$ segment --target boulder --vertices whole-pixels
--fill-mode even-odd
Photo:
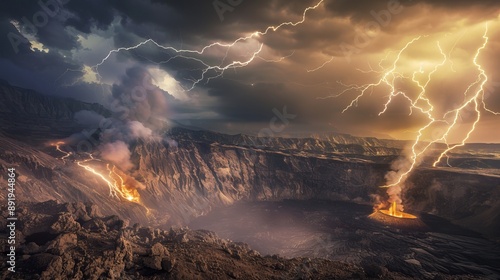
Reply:
[[[58,216],[56,221],[50,226],[50,233],[54,234],[58,234],[68,232],[76,232],[80,230],[81,229],[81,225],[77,222],[74,220],[73,216],[69,213],[63,213]]]

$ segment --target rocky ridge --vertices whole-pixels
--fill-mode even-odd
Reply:
[[[74,113],[84,110],[93,111],[108,117],[111,113],[100,104],[83,102],[72,99],[53,96],[43,95],[35,91],[9,85],[7,82],[0,80],[0,130],[3,130],[6,135],[29,142],[36,140],[60,138],[64,138],[76,132],[79,132],[85,128],[74,121]],[[26,136],[26,131],[31,132]]]
[[[276,255],[270,256],[262,256],[244,244],[218,238],[215,233],[202,230],[193,231],[187,228],[174,228],[163,230],[136,225],[130,226],[116,216],[101,216],[98,207],[92,204],[76,203],[58,204],[52,200],[43,203],[25,204],[18,211],[18,218],[21,225],[17,230],[16,273],[5,270],[6,262],[2,261],[2,279],[377,279],[381,277],[385,279],[410,279],[397,273],[389,272],[386,268],[367,263],[362,266],[357,266],[331,260],[302,258],[285,259]],[[5,219],[2,219],[0,240],[6,241]],[[475,279],[465,276],[457,279]],[[439,275],[441,280],[449,278]],[[4,257],[6,252],[1,252]]]
[[[106,215],[116,214],[132,223],[137,222],[167,228],[171,225],[185,225],[193,218],[238,201],[277,201],[285,199],[307,200],[317,198],[371,204],[373,194],[385,194],[378,186],[385,183],[384,177],[394,159],[401,155],[405,142],[357,137],[334,133],[326,138],[264,138],[246,135],[228,135],[212,132],[173,128],[165,136],[169,141],[138,141],[131,144],[132,158],[136,167],[130,174],[147,188],[139,191],[143,204],[152,210],[153,215],[146,216],[147,212],[141,205],[109,196],[109,188],[106,183],[95,176],[91,176],[71,160],[66,161],[59,159],[62,154],[46,144],[48,139],[53,140],[69,136],[77,127],[72,117],[77,110],[86,109],[101,113],[102,107],[77,101],[43,96],[34,92],[2,84],[0,88],[2,103],[0,112],[20,112],[18,118],[1,119],[0,128],[8,132],[0,137],[0,172],[14,166],[18,175],[16,195],[19,200],[30,201],[56,200],[60,202],[90,201],[99,205]],[[498,145],[477,144],[473,146],[468,145],[454,155],[449,161],[462,168],[428,168],[425,164],[409,178],[405,196],[406,207],[412,211],[432,213],[481,232],[493,238],[500,236],[500,183]],[[5,193],[0,193],[0,198],[5,200]],[[5,184],[4,178],[0,178],[0,184]],[[14,130],[17,139],[11,137]]]

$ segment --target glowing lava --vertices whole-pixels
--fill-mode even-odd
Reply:
[[[392,202],[390,208],[387,210],[378,210],[383,214],[397,218],[408,219],[416,219],[417,217],[413,215],[407,213],[401,212],[403,211],[398,211],[396,202]]]
[[[75,163],[80,167],[81,167],[92,174],[98,177],[108,185],[110,192],[110,196],[118,198],[122,198],[128,201],[136,203],[141,205],[145,207],[149,213],[149,209],[143,205],[140,201],[140,195],[136,188],[131,187],[127,185],[124,179],[125,175],[120,175],[118,171],[115,166],[111,167],[107,163],[107,168],[109,172],[108,176],[102,174],[93,167],[88,164],[89,161],[99,160],[94,158],[92,154],[88,153],[89,158],[81,161],[76,160]],[[66,152],[60,147],[66,143],[62,141],[58,142],[50,145],[56,147],[56,150],[64,154],[60,159],[64,161],[74,153],[70,152]]]
[[[358,93],[341,113],[343,113],[356,106],[363,97],[372,93],[374,89],[381,87],[387,89],[387,100],[378,116],[386,113],[396,97],[401,97],[407,101],[410,115],[415,111],[428,120],[419,130],[411,148],[411,155],[405,158],[405,164],[399,163],[386,177],[387,181],[383,188],[388,188],[387,192],[392,199],[400,197],[402,190],[405,186],[405,182],[411,174],[423,161],[425,155],[432,154],[432,147],[437,143],[443,143],[447,146],[434,161],[433,167],[438,167],[444,157],[448,158],[449,153],[455,149],[465,145],[474,131],[481,118],[483,111],[497,115],[498,113],[487,108],[485,102],[485,88],[488,82],[488,76],[485,69],[479,62],[479,58],[488,45],[488,26],[486,23],[482,42],[475,52],[471,64],[477,71],[477,78],[463,91],[464,100],[450,111],[442,112],[445,108],[439,108],[430,96],[428,87],[434,80],[435,74],[445,65],[452,62],[443,49],[439,40],[436,47],[442,57],[430,70],[425,71],[421,63],[420,68],[408,71],[401,64],[401,56],[414,44],[426,36],[420,36],[414,38],[398,51],[390,67],[383,67],[383,63],[387,57],[380,62],[381,71],[372,70],[367,72],[373,72],[380,75],[379,79],[372,83],[360,85],[347,85],[342,83],[346,88],[338,94],[326,97],[337,97],[351,91]],[[473,123],[466,130],[466,135],[461,138],[458,143],[453,145],[449,143],[451,135],[459,130],[459,124],[462,117],[470,114],[474,117]],[[383,210],[379,212],[393,217],[404,218],[414,218],[416,217],[398,211],[394,202],[388,210]],[[418,88],[416,98],[403,87],[397,85],[403,82]],[[425,141],[425,137],[432,134],[437,134],[432,136],[431,140]]]
[[[64,160],[73,154],[70,152],[66,152],[59,147],[64,144],[66,143],[62,141],[58,141],[60,142],[53,143],[50,145],[56,148],[56,150],[66,155],[60,158],[64,162],[66,161]]]
[[[119,192],[122,197],[127,200],[133,202],[140,203],[140,195],[137,190],[137,189],[129,187],[125,182],[125,181],[122,176],[118,173],[115,166],[111,168],[108,163],[107,168],[109,172],[109,177],[114,181],[113,184],[114,188]]]
[[[146,213],[148,216],[151,212],[151,209],[145,206],[140,200],[140,195],[137,189],[128,185],[125,179],[123,179],[125,175],[120,175],[117,170],[115,166],[111,167],[107,163],[107,168],[109,172],[108,177],[111,179],[107,179],[105,175],[102,174],[90,166],[88,165],[84,165],[84,163],[97,159],[93,158],[92,154],[87,154],[89,155],[89,159],[82,161],[76,161],[77,165],[97,176],[107,183],[110,190],[110,196],[124,199],[130,202],[135,203],[140,205],[146,209]]]

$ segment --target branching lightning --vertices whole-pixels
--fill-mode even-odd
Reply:
[[[194,61],[201,65],[201,69],[195,69],[201,71],[200,77],[193,79],[191,85],[185,89],[191,92],[197,85],[203,81],[207,83],[213,79],[223,76],[226,70],[241,68],[247,66],[257,58],[263,59],[259,55],[263,49],[262,43],[252,52],[249,58],[241,61],[237,60],[226,62],[228,58],[230,50],[234,48],[237,44],[247,42],[258,37],[266,35],[271,32],[275,32],[282,28],[287,26],[294,27],[303,24],[306,20],[306,16],[309,11],[317,9],[322,4],[324,0],[320,0],[316,5],[308,7],[303,11],[301,20],[294,22],[290,21],[274,26],[269,26],[262,31],[257,31],[245,36],[238,38],[230,43],[215,42],[205,46],[198,50],[186,49],[179,49],[169,46],[163,46],[151,38],[129,47],[122,47],[109,51],[107,55],[97,64],[90,67],[95,73],[99,80],[102,78],[99,73],[99,67],[103,65],[112,55],[121,52],[135,50],[148,44],[152,44],[157,47],[165,51],[171,52],[175,54],[167,60],[155,63],[162,64],[167,63],[175,59],[181,58]],[[204,55],[213,48],[221,48],[225,50],[225,55],[221,59],[219,64],[210,63],[199,57]],[[283,58],[277,60],[280,62]]]
[[[488,44],[488,26],[486,25],[482,44],[476,51],[472,61],[478,72],[477,77],[467,88],[463,93],[464,99],[462,103],[455,108],[443,114],[438,111],[428,95],[428,88],[438,70],[449,62],[452,71],[456,71],[450,56],[458,41],[448,51],[444,51],[440,42],[436,42],[436,47],[442,59],[429,70],[424,69],[423,64],[416,70],[409,74],[400,70],[401,59],[403,54],[414,44],[426,36],[419,36],[412,39],[403,46],[399,51],[395,52],[395,58],[387,68],[382,65],[390,59],[391,52],[379,62],[380,71],[373,70],[370,65],[370,70],[362,73],[376,73],[380,75],[379,79],[372,83],[359,85],[355,84],[349,85],[341,83],[345,88],[340,92],[325,98],[342,96],[349,92],[358,93],[341,112],[344,113],[357,106],[361,99],[380,87],[388,90],[387,98],[378,116],[386,113],[396,98],[403,98],[408,104],[409,116],[416,112],[426,117],[426,123],[416,133],[416,137],[411,147],[411,154],[408,158],[410,164],[403,170],[399,170],[396,178],[382,187],[389,188],[403,185],[408,177],[437,143],[444,143],[446,147],[433,162],[433,166],[437,167],[450,152],[457,148],[465,145],[474,131],[481,118],[482,111],[500,116],[500,112],[496,112],[488,108],[485,99],[485,88],[488,82],[488,75],[479,61],[480,56]],[[264,44],[259,41],[259,37],[275,32],[285,27],[294,27],[305,23],[308,12],[316,9],[322,5],[325,0],[320,0],[316,5],[308,7],[303,11],[301,19],[295,22],[290,21],[266,28],[241,37],[229,43],[223,42],[214,42],[198,49],[182,49],[162,45],[151,38],[145,40],[133,46],[116,48],[110,51],[96,64],[89,67],[84,65],[84,69],[93,71],[98,80],[102,79],[99,70],[114,54],[136,50],[149,44],[171,55],[167,60],[152,62],[158,64],[166,64],[178,59],[182,59],[195,62],[200,66],[192,71],[201,71],[184,89],[188,91],[195,89],[202,82],[208,83],[212,80],[223,76],[226,71],[246,67],[257,59],[269,62],[280,62],[292,55],[282,57],[276,60],[265,59],[260,56],[264,49]],[[110,186],[110,195],[118,197],[118,195],[128,200],[139,203],[126,187],[123,179],[116,171],[114,166],[107,166],[109,173],[106,177],[85,163],[93,159],[90,154],[91,159],[76,162],[78,165],[100,177]],[[449,144],[451,132],[456,131],[461,116],[472,107],[475,118],[470,128],[457,144]],[[243,43],[255,43],[255,47],[240,60],[230,60],[230,52]],[[437,124],[445,126],[444,132],[437,137],[429,141],[424,140],[426,133]],[[404,80],[417,88],[417,94],[413,95],[398,88],[397,83]],[[328,64],[334,61],[334,56],[314,69],[305,69],[308,74],[324,68]],[[214,57],[208,55],[211,50],[221,51],[222,55],[213,62]],[[61,150],[58,142],[56,149],[65,154],[61,159],[66,159],[72,155]]]
[[[440,42],[437,42],[437,47],[442,57],[441,63],[436,64],[427,74],[422,66],[409,77],[398,71],[401,55],[413,44],[422,38],[418,36],[409,41],[397,54],[391,66],[383,69],[382,64],[387,58],[383,59],[379,64],[383,70],[378,72],[372,69],[366,72],[380,73],[381,77],[377,82],[361,85],[343,85],[347,88],[337,94],[326,98],[337,97],[352,91],[359,92],[342,111],[343,113],[356,106],[361,99],[376,88],[383,86],[388,88],[389,92],[387,100],[379,114],[379,116],[387,112],[395,97],[400,96],[408,101],[410,115],[416,110],[428,119],[427,123],[418,130],[416,139],[411,147],[411,156],[409,156],[409,165],[403,170],[398,170],[397,177],[381,187],[388,188],[401,187],[407,178],[420,163],[436,142],[446,144],[446,149],[442,151],[432,165],[436,168],[444,157],[448,157],[449,153],[455,149],[465,145],[474,131],[481,118],[481,110],[497,115],[500,114],[487,108],[485,100],[485,87],[488,81],[488,75],[478,60],[483,51],[488,46],[488,25],[486,25],[482,44],[476,51],[472,61],[478,73],[477,77],[467,88],[463,94],[465,99],[458,107],[447,112],[440,116],[428,95],[428,86],[433,79],[433,75],[446,63],[450,63],[453,71],[453,64],[441,46]],[[449,144],[450,133],[456,129],[461,116],[468,108],[472,108],[475,118],[470,128],[458,144]],[[419,89],[419,94],[413,97],[405,92],[397,89],[396,82],[399,80],[409,81]],[[431,141],[425,142],[423,138],[426,131],[438,124],[446,126],[443,133]]]
[[[112,183],[108,178],[99,172],[95,170],[96,169],[90,166],[91,165],[85,164],[93,160],[92,156],[91,158],[81,161],[76,161],[76,164],[81,167],[100,178],[102,180],[108,185],[110,193],[110,196],[113,197],[119,198],[116,186],[116,184]]]
[[[396,90],[395,83],[396,79],[405,77],[396,71],[397,67],[397,63],[399,62],[401,55],[408,47],[416,41],[422,37],[416,37],[406,44],[405,47],[401,49],[397,55],[397,57],[393,63],[392,67],[385,72],[380,80],[375,83],[372,83],[360,86],[356,85],[352,85],[348,87],[337,95],[335,96],[340,96],[347,92],[352,91],[358,91],[360,92],[341,113],[344,113],[357,104],[362,97],[364,97],[368,90],[372,90],[377,87],[382,85],[386,85],[391,89],[388,101],[386,104],[384,111],[380,112],[379,115],[384,113],[386,109],[388,104],[391,102],[393,97],[398,95],[402,95],[411,100],[402,92]]]
[[[484,101],[485,87],[488,81],[488,77],[483,67],[479,64],[478,59],[481,53],[487,46],[489,39],[487,35],[488,33],[488,25],[483,36],[484,42],[482,46],[478,48],[474,57],[473,62],[479,73],[477,79],[468,87],[464,93],[465,99],[463,105],[456,109],[448,112],[444,115],[453,114],[454,116],[453,121],[441,139],[447,143],[447,139],[450,132],[457,124],[461,113],[469,106],[473,105],[476,117],[470,129],[460,143],[451,146],[447,144],[448,148],[440,154],[439,158],[433,163],[434,168],[439,164],[443,157],[447,156],[449,152],[459,147],[463,147],[474,131],[481,118],[481,106],[488,112],[498,115],[498,113],[488,109]],[[475,86],[477,88],[472,96],[467,99],[467,93],[471,91]]]
[[[328,64],[332,62],[333,62],[334,58],[334,56],[333,56],[328,60],[326,61],[321,65],[313,69],[307,70],[306,71],[307,73],[311,73],[319,70],[323,68]]]

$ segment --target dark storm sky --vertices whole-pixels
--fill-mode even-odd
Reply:
[[[372,1],[324,0],[322,4],[306,14],[305,22],[296,26],[287,26],[241,42],[231,48],[213,47],[203,54],[171,59],[176,54],[149,43],[134,50],[114,53],[99,68],[100,78],[91,70],[113,49],[133,46],[147,39],[152,39],[162,46],[197,51],[214,42],[230,43],[239,38],[284,22],[299,22],[306,7],[315,5],[320,1],[262,0],[179,1],[137,0],[112,1],[42,0],[44,8],[34,0],[2,1],[0,12],[0,78],[22,87],[32,88],[43,93],[70,97],[109,105],[113,91],[130,85],[127,69],[140,69],[151,74],[155,84],[162,90],[168,103],[164,118],[190,125],[232,133],[255,133],[268,126],[275,115],[274,108],[280,111],[286,106],[288,113],[296,116],[281,134],[287,134],[341,131],[354,134],[409,139],[415,138],[415,132],[429,119],[418,111],[409,116],[409,101],[400,96],[394,98],[385,115],[378,116],[387,101],[390,89],[383,86],[370,90],[351,110],[341,113],[360,92],[348,91],[339,97],[323,98],[338,95],[349,84],[377,83],[386,69],[391,68],[399,50],[415,37],[423,36],[400,55],[396,70],[405,78],[396,79],[397,89],[415,97],[419,89],[407,82],[413,77],[425,82],[428,73],[441,63],[444,53],[448,59],[433,75],[427,87],[427,94],[437,117],[461,104],[467,87],[477,79],[479,71],[473,60],[477,50],[483,45],[486,26],[488,41],[477,60],[488,76],[485,99],[488,108],[500,112],[500,79],[498,58],[500,54],[500,2],[492,0],[472,1]],[[499,118],[482,109],[482,118],[470,142],[500,142],[498,130]],[[194,80],[199,79],[204,66],[199,60],[209,65],[223,66],[235,61],[248,61],[262,44],[262,51],[248,64],[241,68],[229,69],[220,78],[203,80],[190,90]],[[450,134],[451,142],[476,119],[474,108],[467,108],[460,116],[456,132]]]

